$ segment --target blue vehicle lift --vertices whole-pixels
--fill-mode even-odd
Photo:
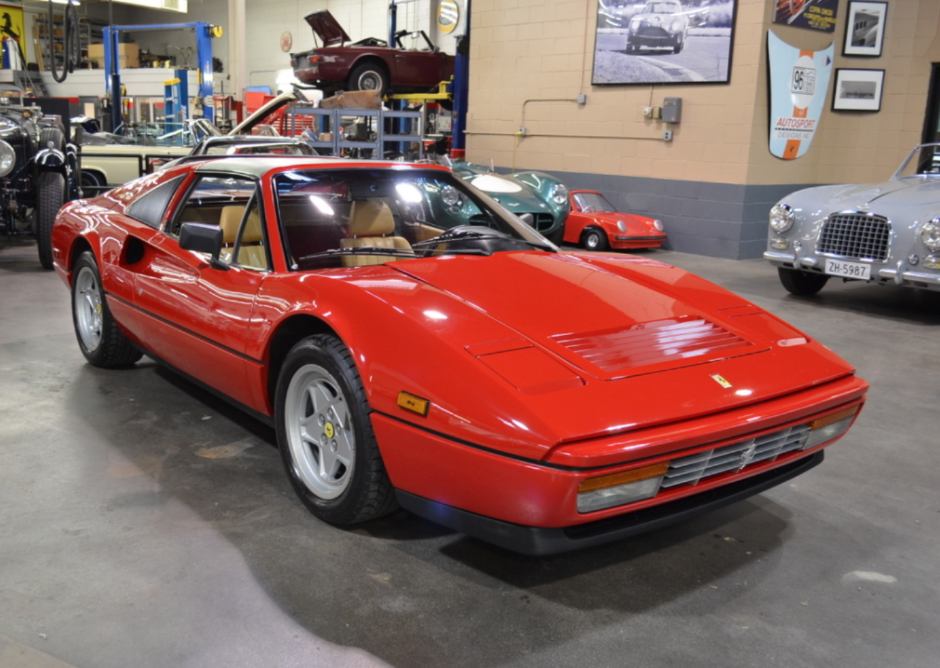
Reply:
[[[111,106],[112,131],[120,134],[122,130],[122,107],[118,52],[119,35],[121,32],[140,31],[193,29],[196,36],[196,47],[199,77],[198,95],[203,101],[203,113],[206,120],[213,121],[214,106],[211,101],[213,93],[212,37],[221,37],[221,28],[205,22],[131,25],[125,26],[107,26],[103,28],[104,51],[106,79],[106,90],[111,96]]]

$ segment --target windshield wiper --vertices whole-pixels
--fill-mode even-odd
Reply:
[[[457,235],[450,235],[446,232],[437,237],[425,241],[417,242],[412,245],[415,248],[422,248],[436,244],[445,244],[451,242],[457,242],[465,240],[497,240],[523,244],[537,249],[551,251],[554,249],[544,244],[528,241],[524,239],[510,236],[503,233],[500,234],[463,230]]]
[[[454,251],[432,249],[424,251],[419,255],[408,249],[372,247],[364,246],[326,250],[301,257],[298,262],[324,257],[356,255],[372,255],[391,256],[399,258],[412,258],[423,257],[425,253],[446,254],[466,254],[489,255],[484,251],[477,249],[469,249]]]

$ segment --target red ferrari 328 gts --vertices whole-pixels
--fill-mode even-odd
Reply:
[[[628,256],[564,253],[479,191],[443,167],[306,158],[233,157],[189,161],[90,199],[67,203],[57,217],[52,238],[55,267],[71,290],[74,323],[80,349],[91,364],[104,367],[127,367],[146,353],[274,424],[287,475],[299,498],[317,517],[335,524],[362,522],[401,507],[435,522],[520,552],[546,555],[632,535],[747,497],[791,478],[823,461],[823,449],[846,432],[864,403],[867,384],[835,353],[746,300],[668,264]]]

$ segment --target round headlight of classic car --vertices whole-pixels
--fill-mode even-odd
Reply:
[[[15,165],[16,157],[14,150],[7,142],[0,140],[0,177],[5,176],[11,172]]]
[[[568,193],[568,188],[564,185],[559,183],[552,186],[550,190],[549,195],[553,202],[557,205],[563,205],[567,201]]]
[[[781,233],[789,229],[792,225],[794,221],[795,215],[791,207],[786,204],[777,204],[770,210],[769,221],[770,227],[776,232]]]
[[[461,203],[461,197],[458,191],[450,185],[445,185],[441,191],[441,197],[446,206],[453,208],[458,207]]]
[[[933,251],[940,250],[940,218],[934,218],[934,219],[925,224],[922,230],[921,235],[924,244]]]
[[[664,230],[664,226],[662,222],[658,219],[654,219],[653,224],[654,228],[658,231],[662,231]]]
[[[626,225],[624,221],[622,220],[618,220],[617,223],[617,227],[620,232],[626,232]]]

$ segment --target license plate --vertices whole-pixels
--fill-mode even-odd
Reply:
[[[864,280],[870,280],[871,276],[871,266],[868,264],[827,259],[825,266],[825,273],[835,276]]]

